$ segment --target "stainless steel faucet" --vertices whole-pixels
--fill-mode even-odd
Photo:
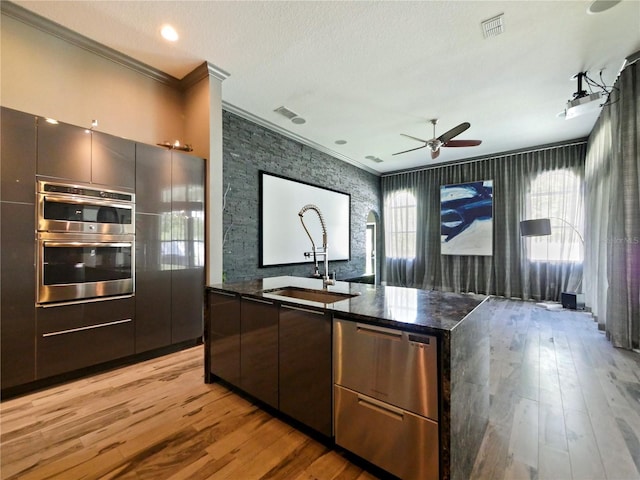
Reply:
[[[307,204],[302,208],[298,214],[303,227],[309,238],[312,244],[312,252],[304,252],[304,257],[309,257],[313,254],[314,264],[314,276],[321,277],[318,268],[318,256],[322,256],[324,260],[324,266],[323,285],[325,288],[329,285],[335,285],[335,271],[332,279],[329,275],[328,256],[328,247],[326,226],[322,214],[317,206],[312,204]],[[303,215],[307,210],[312,210],[316,212],[319,218],[322,230],[323,238],[323,244],[321,248],[316,247],[315,243],[303,220]]]

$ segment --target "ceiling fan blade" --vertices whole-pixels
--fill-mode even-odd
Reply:
[[[469,128],[470,128],[470,123],[464,122],[446,132],[439,137],[438,138],[442,143],[446,143]]]
[[[480,145],[483,142],[480,140],[450,140],[450,141],[444,144],[443,146],[448,147],[467,147]]]
[[[421,149],[426,147],[428,145],[425,145],[411,149],[399,152],[392,154],[393,155],[397,155],[410,152],[413,151]]]
[[[439,154],[440,154],[440,150],[438,147],[438,149],[434,151],[432,149],[431,154],[431,158],[434,159],[438,158]]]
[[[413,139],[421,142],[426,143],[429,141],[425,140],[415,137],[405,134],[401,134],[403,133],[399,134],[405,137]]]

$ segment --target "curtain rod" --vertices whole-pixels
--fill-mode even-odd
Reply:
[[[502,158],[504,157],[526,153],[538,152],[563,147],[565,147],[586,144],[589,138],[585,138],[567,143],[557,143],[540,146],[533,148],[526,148],[485,156],[481,156],[459,161],[455,160],[441,163],[429,166],[419,167],[391,172],[382,174],[381,177],[392,176],[407,173],[446,167],[453,165],[460,165],[482,161]]]

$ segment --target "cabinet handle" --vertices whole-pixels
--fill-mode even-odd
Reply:
[[[242,296],[243,301],[244,300],[247,300],[253,302],[266,304],[271,305],[274,303],[269,301],[258,299],[251,297]]]
[[[369,398],[365,398],[359,395],[357,395],[358,404],[362,406],[373,410],[391,417],[402,422],[404,418],[404,413],[402,410],[392,406],[386,403]]]
[[[320,311],[303,308],[286,305],[281,305],[281,308],[285,309],[296,310],[298,311],[310,313],[323,316],[325,312]]]
[[[127,323],[132,321],[132,319],[126,319],[122,320],[115,321],[99,324],[81,327],[71,329],[52,332],[43,334],[42,336],[43,338],[82,331],[87,330],[95,329],[120,324]]]
[[[358,333],[363,333],[386,337],[395,340],[401,340],[403,335],[402,336],[402,331],[396,330],[364,324],[357,323],[356,328]]]
[[[125,294],[127,295],[112,296],[108,297],[91,299],[90,301],[85,300],[87,299],[69,301],[67,302],[61,302],[49,304],[38,304],[37,307],[40,308],[52,308],[64,306],[83,304],[114,300],[125,299],[134,297],[134,294]]]
[[[237,295],[233,293],[219,291],[215,290],[212,290],[211,293],[227,296],[231,297],[235,297]]]

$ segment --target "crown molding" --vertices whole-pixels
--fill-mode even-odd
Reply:
[[[109,47],[80,34],[7,0],[1,0],[0,5],[1,13],[30,26],[111,61],[173,88],[183,91],[207,76],[212,76],[222,81],[229,77],[229,73],[209,62],[205,62],[188,74],[181,80]]]
[[[304,145],[343,161],[377,176],[381,175],[379,172],[347,156],[335,151],[306,138],[287,130],[282,127],[229,103],[223,100],[222,105],[223,109],[242,118]]]
[[[187,90],[200,81],[206,78],[213,77],[221,81],[223,81],[231,75],[229,73],[208,62],[204,62],[180,80],[180,88],[183,90]]]

